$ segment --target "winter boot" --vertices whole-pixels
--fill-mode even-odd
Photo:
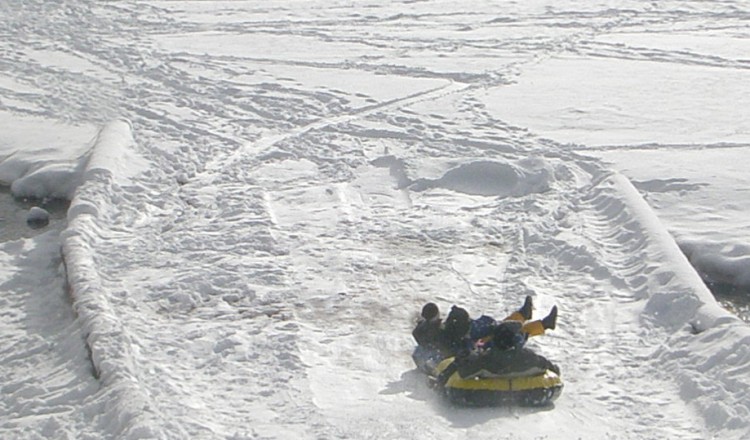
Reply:
[[[524,320],[530,320],[532,317],[532,297],[527,295],[525,299],[523,306],[517,311],[523,316]]]
[[[558,311],[557,306],[553,306],[550,312],[546,317],[542,319],[542,323],[545,330],[551,330],[556,328],[557,313]]]

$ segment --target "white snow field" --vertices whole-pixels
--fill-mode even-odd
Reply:
[[[656,212],[676,235],[685,230],[699,245],[737,238],[736,246],[692,247],[734,281],[747,277],[746,216],[746,177],[738,168],[748,150],[748,3],[739,0],[554,2],[160,1],[0,1],[0,179],[17,197],[70,197],[67,223],[0,243],[0,332],[0,438],[6,439],[742,439],[750,437],[750,327],[718,306]],[[531,294],[540,318],[555,304],[561,309],[557,328],[528,343],[561,367],[565,388],[559,399],[548,408],[456,408],[443,403],[413,366],[411,332],[417,312],[426,301],[499,316],[517,307]],[[719,225],[722,240],[678,214],[685,206],[696,221]],[[712,161],[719,150],[735,154],[733,160]]]

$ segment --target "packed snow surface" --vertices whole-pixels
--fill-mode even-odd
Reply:
[[[472,2],[263,2],[27,0],[0,4],[3,70],[0,76],[0,179],[17,197],[71,198],[66,226],[52,226],[37,236],[0,242],[0,328],[6,341],[0,352],[0,437],[26,439],[486,438],[527,439],[740,439],[750,437],[750,328],[718,306],[662,221],[663,217],[693,261],[703,256],[721,266],[715,272],[746,282],[748,248],[710,245],[716,236],[679,220],[680,202],[695,210],[702,196],[734,213],[745,209],[746,194],[736,188],[725,195],[710,184],[735,185],[737,162],[748,149],[748,4],[738,1]],[[415,314],[426,301],[464,306],[473,314],[503,315],[519,306],[527,294],[533,297],[536,317],[558,305],[558,327],[528,344],[560,366],[566,388],[551,408],[506,408],[467,409],[448,406],[428,386],[410,359]],[[711,163],[727,177],[700,182]],[[738,153],[725,161],[705,161],[719,152]],[[689,176],[678,163],[702,166]]]

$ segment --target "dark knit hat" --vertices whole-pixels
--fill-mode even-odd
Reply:
[[[424,305],[421,311],[421,315],[424,319],[429,320],[439,316],[439,310],[437,305],[431,302]]]
[[[447,331],[455,337],[462,337],[470,330],[470,318],[468,312],[463,308],[453,305],[445,321],[445,330]]]

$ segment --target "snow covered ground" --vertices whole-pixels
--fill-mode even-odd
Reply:
[[[748,151],[748,5],[739,1],[472,2],[471,9],[459,2],[212,2],[161,1],[115,2],[29,0],[1,3],[0,178],[18,197],[71,197],[66,225],[57,222],[37,235],[0,242],[0,325],[7,342],[0,351],[0,437],[25,439],[272,438],[742,439],[750,435],[750,327],[718,306],[675,242],[712,278],[747,283],[747,177],[740,168]],[[425,301],[464,305],[471,313],[500,315],[517,307],[527,294],[533,297],[539,317],[555,304],[560,308],[559,328],[529,344],[561,366],[566,389],[551,409],[460,409],[443,404],[412,367],[410,331],[417,311]]]

